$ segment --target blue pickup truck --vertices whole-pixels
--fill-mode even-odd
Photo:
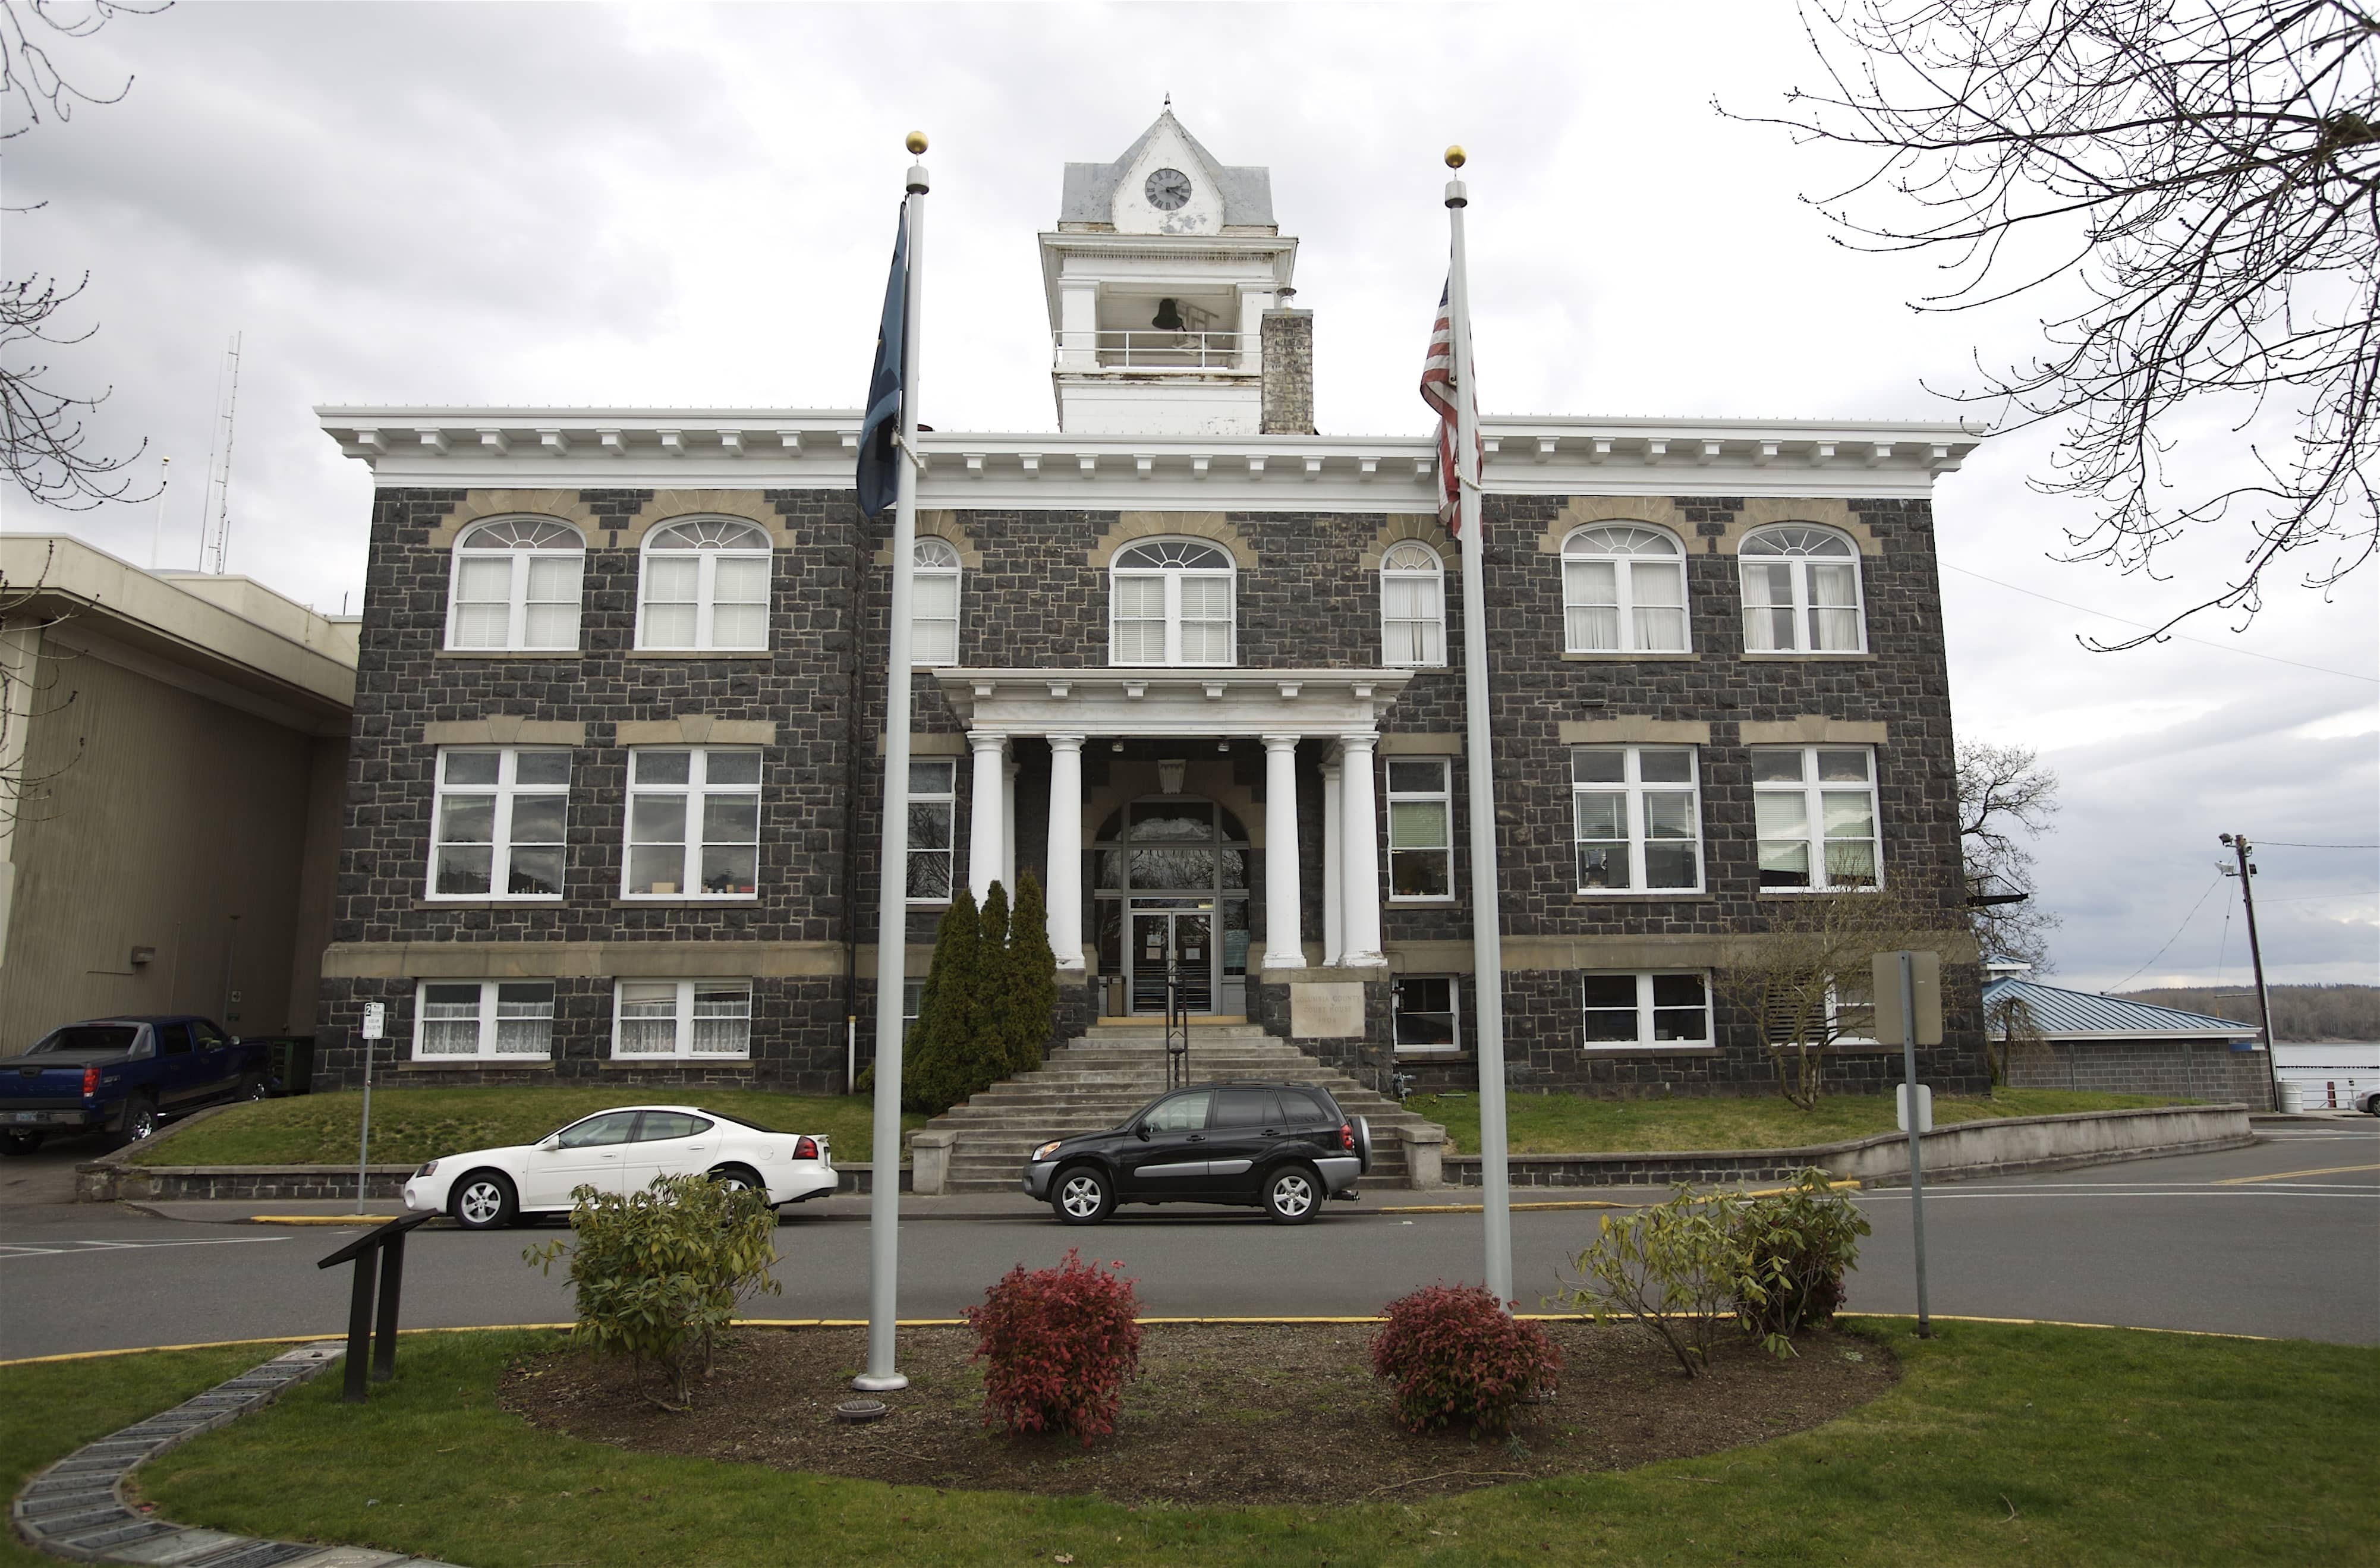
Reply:
[[[264,1099],[272,1089],[268,1047],[226,1036],[212,1020],[193,1015],[108,1018],[74,1023],[53,1030],[19,1055],[0,1059],[0,1154],[30,1154],[48,1135],[97,1130],[111,1134],[120,1145],[150,1137],[163,1119],[215,1100]]]

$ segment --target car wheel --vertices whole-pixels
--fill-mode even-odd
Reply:
[[[1268,1214],[1276,1223],[1292,1224],[1303,1223],[1312,1219],[1325,1194],[1320,1178],[1312,1167],[1301,1163],[1283,1166],[1267,1177],[1263,1190],[1263,1202]]]
[[[144,1141],[153,1136],[159,1125],[159,1116],[154,1100],[144,1095],[134,1098],[128,1105],[117,1138],[119,1146],[128,1146]]]
[[[2380,1116],[2380,1094],[2375,1094],[2367,1100],[2364,1108],[2366,1113],[2374,1116]]]
[[[12,1157],[30,1155],[40,1148],[44,1135],[41,1132],[11,1131],[0,1135],[0,1154]]]
[[[241,1079],[236,1096],[237,1100],[249,1102],[262,1101],[270,1097],[270,1085],[263,1077],[251,1075]]]
[[[1087,1225],[1104,1222],[1114,1207],[1112,1182],[1095,1166],[1077,1165],[1061,1173],[1052,1190],[1051,1204],[1060,1222],[1071,1225]]]
[[[732,1192],[757,1192],[766,1196],[765,1186],[760,1177],[747,1167],[737,1165],[723,1165],[708,1172],[709,1177]]]
[[[470,1173],[456,1185],[451,1202],[452,1214],[463,1229],[475,1231],[498,1229],[512,1224],[516,1217],[516,1197],[511,1183],[499,1173],[482,1171]]]

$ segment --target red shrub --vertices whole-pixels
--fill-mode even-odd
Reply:
[[[1436,1285],[1406,1295],[1383,1308],[1389,1320],[1371,1342],[1375,1375],[1394,1380],[1396,1416],[1408,1429],[1418,1432],[1463,1420],[1488,1432],[1504,1430],[1515,1407],[1560,1372],[1561,1355],[1542,1327],[1512,1319],[1494,1295],[1481,1287]]]
[[[1079,1436],[1087,1448],[1094,1436],[1111,1433],[1123,1387],[1136,1372],[1140,1339],[1133,1282],[1082,1263],[1071,1248],[1058,1268],[1028,1272],[1020,1264],[987,1292],[986,1304],[963,1309],[979,1338],[974,1358],[987,1360],[985,1425],[999,1420],[1013,1433],[1060,1429]]]

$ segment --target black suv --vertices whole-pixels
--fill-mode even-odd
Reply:
[[[1022,1186],[1030,1197],[1050,1202],[1060,1222],[1078,1225],[1100,1222],[1121,1203],[1200,1202],[1263,1207],[1277,1223],[1301,1223],[1312,1218],[1326,1198],[1346,1197],[1371,1161],[1371,1137],[1365,1119],[1345,1117],[1326,1089],[1293,1084],[1232,1083],[1174,1090],[1150,1102],[1111,1130],[1053,1140],[1037,1148],[1025,1168]]]

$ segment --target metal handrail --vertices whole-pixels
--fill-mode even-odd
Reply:
[[[1231,332],[1167,331],[1153,329],[1105,330],[1091,331],[1059,329],[1053,332],[1053,344],[1060,367],[1069,364],[1068,355],[1084,356],[1099,368],[1115,368],[1234,371],[1257,369],[1247,361],[1258,347],[1257,334]]]
[[[1169,958],[1166,984],[1165,1042],[1168,1089],[1184,1088],[1188,1085],[1189,1015],[1183,994],[1178,960]]]

